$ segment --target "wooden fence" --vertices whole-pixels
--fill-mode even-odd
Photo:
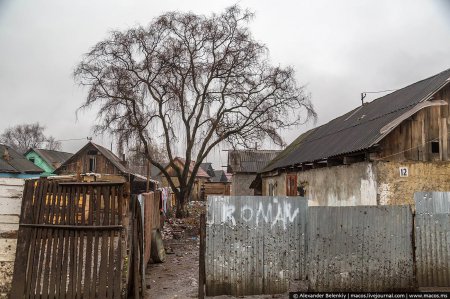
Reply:
[[[215,195],[230,195],[231,183],[215,182],[205,182],[204,185],[204,192],[206,196]]]
[[[25,185],[21,213],[16,256],[14,275],[11,298],[121,298],[127,295],[129,281],[133,276],[128,274],[133,271],[131,263],[134,252],[130,246],[132,238],[136,237],[134,232],[128,239],[130,208],[127,184],[121,183],[96,182],[90,183],[64,182],[41,180],[28,180]],[[136,290],[136,298],[141,295],[142,290]],[[142,288],[141,282],[134,285],[138,285]]]
[[[142,219],[144,231],[144,260],[143,258],[144,265],[147,265],[150,260],[151,256],[152,231],[160,228],[160,192],[152,192],[139,195],[142,197],[139,200],[141,207],[144,211],[142,215],[143,215],[143,219]]]

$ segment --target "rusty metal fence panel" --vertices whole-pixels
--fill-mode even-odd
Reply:
[[[416,260],[417,278],[420,287],[450,287],[450,192],[417,192],[414,196],[416,206],[415,229]]]
[[[308,211],[309,278],[310,288],[315,291],[382,291],[410,289],[414,284],[412,237],[412,213],[409,206],[363,206],[359,207],[310,207]]]
[[[208,196],[206,234],[206,292],[208,296],[228,294],[236,296],[244,295],[281,293],[287,291],[290,279],[306,279],[306,239],[307,199],[299,197],[228,196]]]

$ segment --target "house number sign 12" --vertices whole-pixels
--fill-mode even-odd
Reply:
[[[406,167],[399,167],[400,177],[408,177],[409,173],[408,172],[408,168]]]

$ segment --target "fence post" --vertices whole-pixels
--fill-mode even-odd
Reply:
[[[203,212],[200,216],[200,236],[199,257],[199,271],[198,292],[198,298],[200,299],[204,299],[205,295],[205,277],[206,275],[205,270],[205,266],[206,234],[206,218],[204,213]]]

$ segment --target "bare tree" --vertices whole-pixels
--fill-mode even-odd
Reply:
[[[200,164],[215,146],[222,142],[227,142],[233,146],[250,147],[257,141],[267,138],[277,144],[283,144],[279,130],[301,124],[316,114],[303,88],[297,85],[292,67],[271,66],[266,47],[253,38],[247,26],[253,14],[234,5],[221,14],[208,16],[189,13],[169,12],[155,19],[146,27],[133,28],[123,32],[112,32],[108,38],[98,43],[85,56],[74,72],[75,80],[89,89],[86,100],[81,108],[90,108],[99,103],[98,117],[101,121],[97,128],[130,139],[137,139],[143,144],[148,160],[158,167],[169,182],[177,197],[177,217],[184,217],[184,204],[189,197]],[[176,173],[177,186],[164,168],[148,150],[148,143],[162,138],[170,165]],[[178,150],[183,153],[186,162],[183,168],[173,163]],[[193,165],[191,174],[188,168]]]
[[[36,122],[32,124],[23,124],[8,128],[1,134],[0,138],[0,142],[7,144],[12,147],[16,150],[21,153],[25,153],[28,149],[33,148],[43,148],[53,150],[58,150],[61,148],[61,144],[54,137],[50,136],[45,136],[44,133],[45,127]]]
[[[145,150],[143,146],[138,144],[133,145],[129,146],[128,145],[127,156],[128,167],[136,173],[146,176],[149,172],[149,167],[151,167],[147,158]],[[150,144],[149,152],[153,159],[159,163],[165,164],[168,160],[165,150],[163,148],[153,144]],[[157,173],[151,173],[151,177],[157,175]]]

